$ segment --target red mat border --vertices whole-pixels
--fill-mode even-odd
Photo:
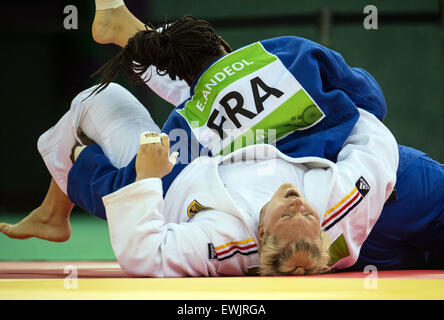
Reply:
[[[73,272],[77,272],[78,278],[128,278],[115,261],[0,261],[0,279],[43,279],[64,278]],[[444,270],[389,270],[384,271],[376,271],[377,273],[372,272],[372,276],[376,276],[380,279],[421,279],[444,280]],[[330,274],[311,276],[309,277],[318,278],[361,279],[368,277],[370,273],[360,272],[339,272]]]

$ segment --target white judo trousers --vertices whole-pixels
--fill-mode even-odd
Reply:
[[[126,166],[132,159],[137,152],[139,145],[139,137],[141,133],[147,131],[160,132],[159,126],[155,123],[147,110],[128,90],[117,84],[112,83],[99,94],[88,97],[95,87],[82,91],[72,100],[71,107],[57,123],[56,125],[40,136],[37,143],[38,149],[51,175],[62,191],[66,194],[68,173],[72,166],[70,158],[72,148],[77,141],[81,143],[77,135],[77,128],[81,128],[83,132],[100,146],[113,165],[118,168]]]
[[[139,136],[143,131],[160,132],[159,126],[154,122],[147,109],[126,89],[115,83],[111,83],[100,94],[94,95],[85,100],[95,87],[89,88],[79,93],[72,101],[70,108],[57,124],[41,135],[38,140],[37,147],[51,175],[61,190],[67,195],[67,178],[72,165],[70,158],[72,148],[77,141],[81,143],[77,135],[77,128],[81,128],[85,134],[96,142],[102,149],[113,165],[118,168],[126,166],[137,152],[139,145]],[[190,97],[190,88],[184,80],[173,80],[166,76],[159,75],[151,66],[141,77],[146,80],[147,86],[160,97],[174,106],[178,105]]]

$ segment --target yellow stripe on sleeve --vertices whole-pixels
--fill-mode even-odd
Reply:
[[[357,190],[356,186],[348,195],[339,202],[333,207],[327,211],[324,215],[324,219],[333,211],[339,207],[342,204],[349,199],[352,195],[353,194],[357,191]]]
[[[254,242],[254,240],[255,239],[251,238],[249,239],[248,239],[240,241],[234,242],[230,242],[226,244],[216,247],[215,246],[215,250],[219,250],[223,248],[225,248],[229,246],[234,245],[244,244],[250,242]]]

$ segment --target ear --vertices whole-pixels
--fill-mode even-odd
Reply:
[[[258,235],[259,246],[262,247],[264,240],[265,236],[265,232],[264,229],[263,224],[259,224],[258,229],[258,233],[257,237]]]
[[[231,53],[233,51],[231,47],[222,37],[218,36],[219,39],[222,46],[227,53]]]

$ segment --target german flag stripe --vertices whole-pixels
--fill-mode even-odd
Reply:
[[[322,224],[323,226],[327,224],[333,219],[338,216],[342,212],[347,209],[347,207],[351,205],[359,196],[360,195],[357,191],[349,201],[345,203],[345,205],[341,207],[341,208],[334,212],[334,214],[330,215],[329,218],[325,219],[324,220]]]
[[[370,190],[370,186],[362,175],[355,184],[355,186],[351,192],[335,205],[324,214],[323,221],[321,225],[324,230],[328,230],[334,225],[345,217],[352,209],[356,207],[367,194]]]
[[[237,246],[233,246],[226,250],[221,252],[217,252],[217,255],[220,256],[221,256],[230,252],[236,249],[241,250],[246,250],[252,248],[257,248],[256,244],[250,244],[252,245],[244,246],[245,247]]]
[[[334,206],[324,214],[324,219],[333,212],[345,202],[353,195],[354,195],[357,190],[356,186],[350,193]]]
[[[215,248],[216,252],[217,251],[224,248],[234,245],[239,245],[247,243],[253,243],[256,241],[252,238],[248,238],[250,239],[242,240],[243,241],[230,242],[226,244],[216,247]]]
[[[360,197],[357,202],[355,202],[352,206],[348,208],[346,212],[337,219],[333,221],[330,225],[327,226],[322,230],[327,231],[331,228],[337,223],[343,219],[349,213],[360,203],[363,198],[364,197]]]
[[[232,257],[237,254],[240,254],[246,256],[259,252],[256,250],[258,249],[246,252],[245,252],[237,250],[233,252],[229,255],[221,258],[218,257],[218,260],[221,261],[225,260]]]
[[[257,246],[253,238],[240,241],[232,242],[219,246],[215,248],[217,259],[221,261],[233,256],[238,253],[244,255],[248,255],[257,252]]]
[[[322,227],[326,230],[330,229],[332,226],[338,222],[354,208],[363,198],[363,197],[360,193],[356,191],[356,192],[349,201],[348,201],[339,209],[322,222]]]

